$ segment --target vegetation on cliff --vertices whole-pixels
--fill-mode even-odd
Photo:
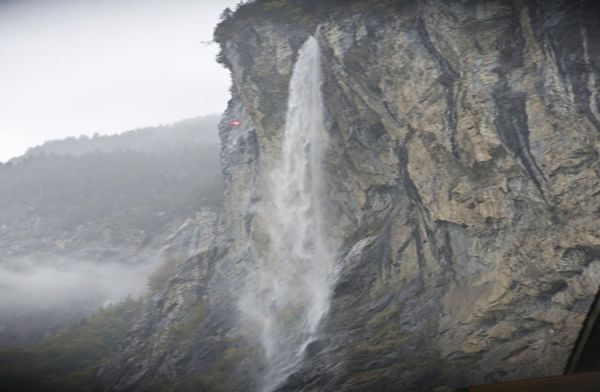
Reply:
[[[115,352],[141,310],[141,302],[129,299],[121,303],[106,308],[74,328],[68,329],[48,337],[38,344],[0,351],[0,376],[3,392],[43,391],[48,392],[92,392],[96,390],[94,378],[96,372],[108,357]]]
[[[219,148],[216,140],[216,121],[212,116],[159,127],[143,129],[112,136],[82,137],[50,142],[30,150],[25,156],[0,167],[0,225],[10,225],[13,229],[6,235],[14,241],[21,233],[18,229],[34,218],[38,220],[37,226],[48,224],[48,232],[75,231],[81,225],[103,228],[108,226],[125,239],[134,230],[155,231],[175,216],[186,216],[205,206],[218,208],[223,190],[220,165]]]
[[[332,0],[328,1],[316,0],[255,0],[244,3],[240,3],[234,11],[227,9],[221,14],[221,22],[215,27],[214,40],[219,43],[223,43],[238,31],[242,31],[246,26],[267,21],[271,23],[282,23],[301,26],[307,31],[311,31],[333,11],[337,13],[344,12],[357,12],[364,11],[375,12],[398,3],[392,0]],[[222,56],[217,59],[222,63],[227,60]]]

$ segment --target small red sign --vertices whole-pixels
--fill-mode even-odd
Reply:
[[[241,121],[239,120],[232,120],[231,122],[230,120],[230,125],[233,126],[239,126],[241,125]]]

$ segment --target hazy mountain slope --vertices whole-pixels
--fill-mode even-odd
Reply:
[[[84,138],[55,141],[33,149],[24,156],[0,167],[0,297],[0,346],[36,340],[48,332],[80,321],[82,317],[93,313],[104,303],[123,299],[127,294],[138,295],[145,291],[147,275],[162,262],[169,260],[181,261],[202,249],[206,230],[210,231],[221,204],[223,188],[218,144],[213,142],[217,133],[214,115],[177,123],[172,125],[133,131],[111,137]]]
[[[211,145],[218,144],[218,135],[214,132],[220,119],[220,115],[207,115],[183,120],[173,124],[142,128],[114,135],[96,135],[90,138],[86,136],[75,137],[59,140],[48,141],[42,145],[31,148],[25,153],[25,157],[47,153],[77,155],[95,151],[110,152],[124,150],[151,153],[166,152],[191,146]]]

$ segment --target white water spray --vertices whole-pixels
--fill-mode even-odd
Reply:
[[[272,174],[270,192],[271,204],[263,213],[270,239],[267,259],[260,262],[253,280],[252,293],[244,298],[241,308],[259,328],[260,339],[265,351],[268,370],[263,380],[262,391],[271,391],[283,382],[301,362],[306,347],[315,339],[319,323],[328,309],[334,259],[333,252],[328,244],[323,217],[323,184],[322,153],[327,144],[321,88],[322,80],[320,49],[316,40],[311,36],[300,50],[290,83],[288,107],[285,131],[282,141],[281,156]]]

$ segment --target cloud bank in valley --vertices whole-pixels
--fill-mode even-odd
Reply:
[[[128,297],[137,298],[144,294],[147,288],[147,277],[157,265],[156,263],[135,265],[131,266],[113,262],[98,263],[88,261],[51,258],[42,262],[29,258],[21,258],[6,262],[0,263],[0,315],[16,312],[45,311],[72,306],[85,306],[91,308],[103,306],[120,301]]]

